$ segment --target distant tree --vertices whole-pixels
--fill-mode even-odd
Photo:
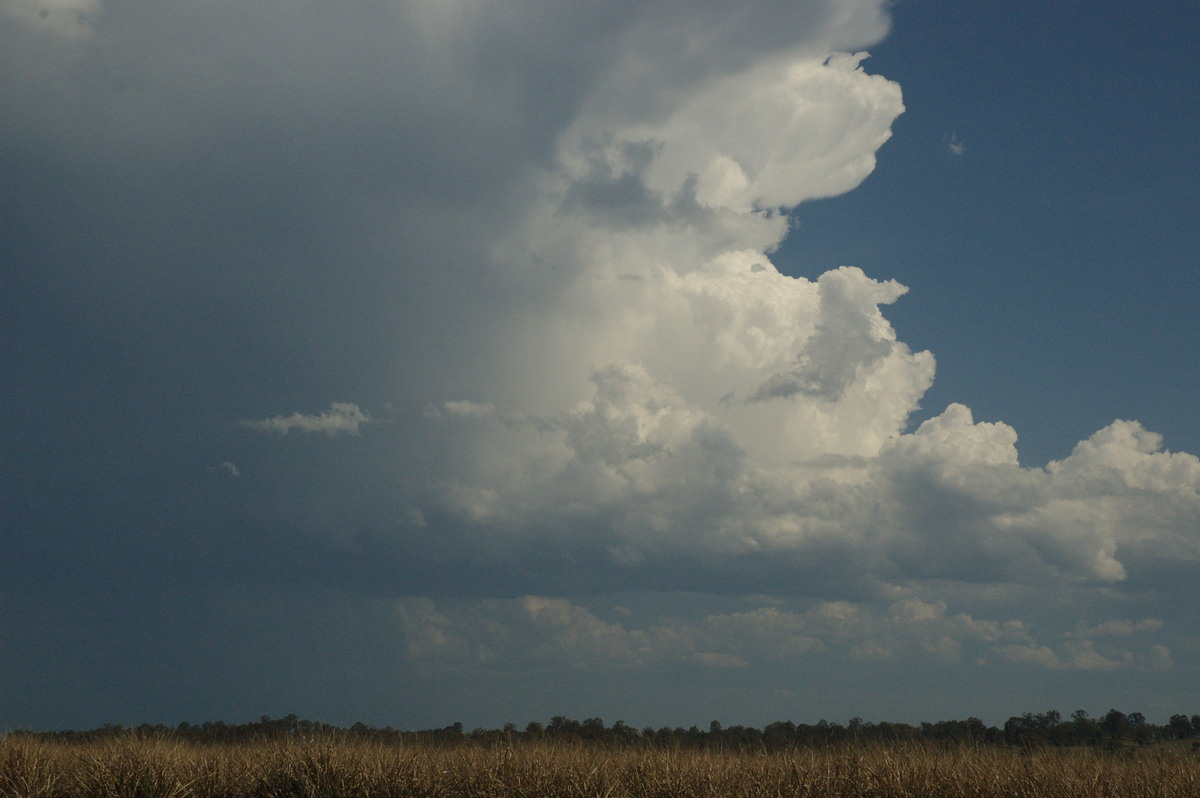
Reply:
[[[762,740],[769,747],[776,748],[791,744],[796,740],[796,725],[790,721],[784,722],[776,721],[764,727],[762,734]]]
[[[630,726],[623,720],[617,720],[610,729],[610,736],[615,740],[619,742],[625,743],[633,741],[637,739],[638,733],[635,728]]]
[[[1139,712],[1129,713],[1128,719],[1130,730],[1136,742],[1143,745],[1149,742],[1153,736],[1154,728],[1151,724],[1148,724],[1144,715]]]
[[[1026,713],[1021,716],[1010,717],[1004,727],[1004,739],[1009,744],[1017,744],[1026,746],[1047,744],[1051,742],[1055,726],[1052,722],[1056,717],[1060,719],[1059,713],[1052,710],[1044,714]]]
[[[606,727],[603,720],[598,717],[584,719],[580,730],[583,737],[589,740],[598,740],[603,739],[606,735]]]
[[[1169,736],[1175,739],[1187,739],[1193,735],[1192,723],[1186,715],[1177,714],[1171,716],[1167,725],[1166,730]]]
[[[1005,723],[1003,728],[1005,743],[1012,745],[1016,745],[1021,743],[1025,726],[1021,717],[1011,716]]]
[[[1105,731],[1112,736],[1118,738],[1122,737],[1128,730],[1130,726],[1129,716],[1115,709],[1111,709],[1104,717],[1102,724]]]
[[[1090,717],[1085,710],[1079,709],[1072,713],[1070,727],[1070,742],[1077,744],[1095,744],[1099,742],[1101,734],[1101,727],[1098,721]]]
[[[559,739],[570,740],[577,740],[581,739],[583,728],[583,724],[579,721],[561,715],[559,716],[554,716],[547,725],[546,732],[547,736],[551,736]],[[599,719],[589,719],[589,721],[594,721]]]
[[[922,723],[920,727],[920,738],[928,740],[984,742],[987,738],[987,727],[980,718],[972,717],[964,721],[942,721],[935,723]]]

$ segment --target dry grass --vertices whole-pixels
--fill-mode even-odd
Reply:
[[[175,740],[126,739],[86,744],[55,743],[11,736],[0,742],[0,796],[18,798],[140,798],[144,797],[281,798],[285,796],[419,796],[423,798],[545,798],[567,796],[665,798],[802,796],[891,798],[902,796],[1004,797],[1189,798],[1200,796],[1200,761],[1185,749],[1120,755],[1084,750],[1029,752],[995,747],[947,749],[912,745],[803,749],[769,752],[700,750],[624,749],[548,743],[523,743],[513,747],[470,745],[447,748],[375,744],[334,738],[204,746]]]

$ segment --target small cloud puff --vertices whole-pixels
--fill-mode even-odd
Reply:
[[[217,465],[208,466],[208,471],[212,472],[223,471],[231,477],[236,478],[242,476],[236,464],[230,461],[224,461]]]
[[[306,433],[323,433],[331,437],[342,433],[358,436],[362,425],[371,423],[372,419],[368,413],[360,409],[356,403],[333,402],[329,411],[314,415],[305,415],[297,412],[287,416],[277,416],[262,420],[243,420],[239,422],[242,426],[263,431],[272,431],[285,435],[293,429]]]

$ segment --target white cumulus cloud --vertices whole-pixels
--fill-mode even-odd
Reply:
[[[610,66],[561,132],[551,165],[533,170],[520,222],[493,247],[494,268],[525,291],[525,303],[501,324],[507,333],[490,344],[499,370],[470,396],[448,396],[430,418],[453,443],[443,475],[431,483],[426,504],[493,547],[553,539],[556,548],[641,577],[645,586],[682,563],[739,561],[778,591],[787,569],[883,588],[906,579],[1025,584],[1114,584],[1128,579],[1131,564],[1168,552],[1200,562],[1195,521],[1200,515],[1200,461],[1190,455],[1161,451],[1161,440],[1133,422],[1117,422],[1043,470],[1020,465],[1016,430],[1001,421],[976,421],[970,409],[955,403],[910,432],[909,421],[934,378],[934,355],[909,349],[883,314],[908,288],[849,265],[831,269],[814,280],[782,274],[770,257],[788,232],[786,207],[853,189],[869,174],[903,106],[899,85],[869,72],[865,51],[832,52],[801,36],[795,46],[746,51],[678,81],[665,79],[645,102],[623,91],[638,58]],[[1013,656],[1049,661],[1037,648]]]

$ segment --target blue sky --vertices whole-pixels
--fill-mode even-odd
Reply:
[[[1194,713],[1200,514],[1197,348],[1197,63],[1186,56],[1199,11],[1182,1],[1141,6],[836,2],[571,4],[372,2],[337,11],[289,0],[243,8],[184,2],[148,14],[128,0],[12,0],[0,9],[0,370],[3,387],[0,529],[0,728],[50,728],[289,715],[408,728],[598,716],[640,725],[983,718],[993,724],[1024,711]]]
[[[936,413],[950,401],[962,401],[984,418],[1009,422],[1019,431],[1022,461],[1037,466],[1066,455],[1076,442],[1114,418],[1136,418],[1165,436],[1168,447],[1193,452],[1200,448],[1193,409],[1198,370],[1185,367],[1200,337],[1192,304],[1199,293],[1197,268],[1196,105],[1181,99],[1196,86],[1196,71],[1183,56],[1197,11],[1184,4],[1091,6],[1023,3],[967,4],[897,3],[892,34],[872,51],[868,67],[901,82],[907,106],[873,176],[855,192],[796,210],[800,228],[783,249],[805,274],[843,260],[899,279],[913,290],[889,315],[905,339],[935,351],[939,376],[922,405]],[[964,148],[958,157],[947,151],[952,137]]]

